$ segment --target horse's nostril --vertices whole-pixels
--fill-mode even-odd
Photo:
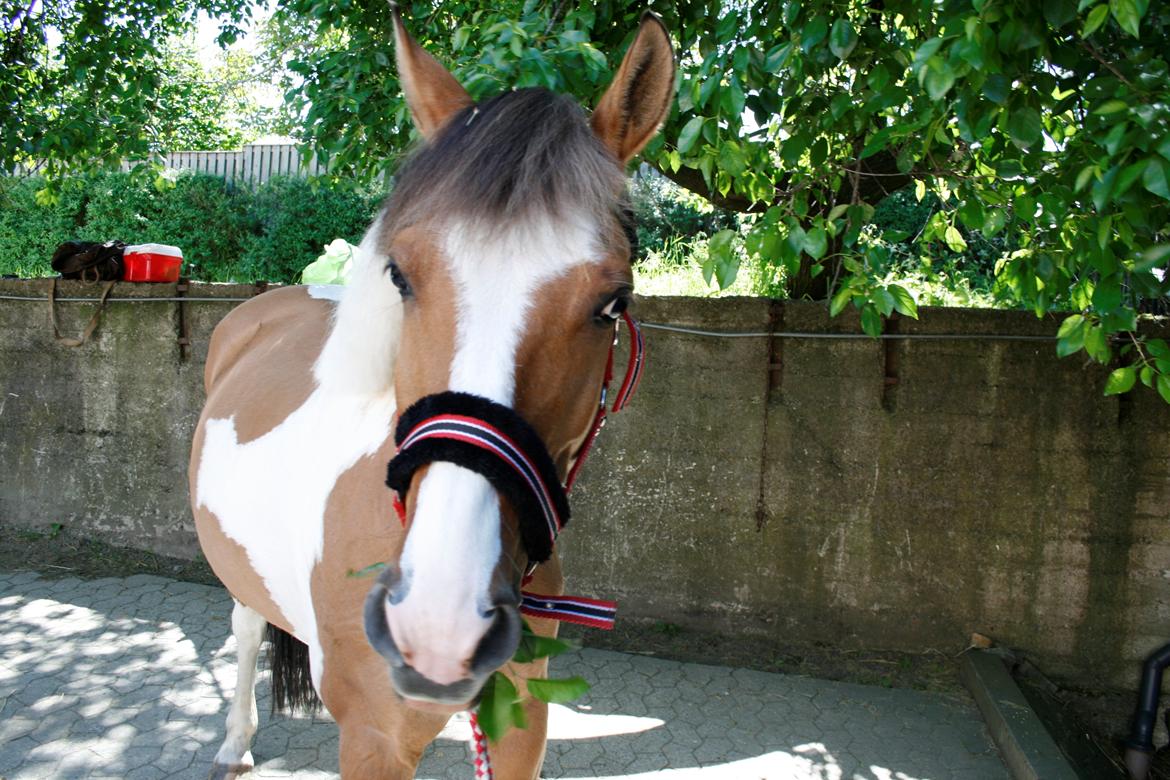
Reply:
[[[403,667],[406,663],[391,634],[386,614],[387,603],[394,603],[391,593],[391,587],[400,584],[396,567],[389,567],[376,581],[367,595],[364,606],[363,619],[366,636],[372,647],[389,662],[392,667]]]
[[[480,676],[488,674],[506,663],[514,654],[520,638],[522,622],[517,606],[511,603],[497,605],[489,614],[493,617],[491,625],[480,641],[472,658],[470,668],[473,675]]]

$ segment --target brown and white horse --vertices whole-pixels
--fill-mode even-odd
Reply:
[[[393,193],[366,235],[350,284],[338,295],[311,286],[276,289],[237,308],[215,329],[206,365],[207,401],[194,438],[189,481],[197,529],[206,558],[237,601],[231,620],[239,652],[239,678],[212,776],[232,777],[251,768],[250,742],[258,725],[253,682],[266,623],[283,630],[306,646],[312,686],[340,727],[340,772],[345,779],[412,777],[421,753],[454,712],[471,707],[489,674],[510,659],[518,641],[518,586],[531,558],[512,500],[481,472],[437,458],[412,472],[404,492],[405,521],[398,523],[386,483],[387,464],[395,454],[394,420],[421,399],[461,392],[516,415],[538,436],[559,479],[564,480],[592,426],[616,319],[631,297],[630,248],[623,223],[624,166],[654,136],[673,99],[674,63],[668,35],[658,18],[646,15],[614,79],[590,118],[573,102],[540,89],[512,91],[476,105],[448,71],[410,37],[395,14],[398,75],[423,144],[399,172]],[[492,752],[501,779],[537,777],[544,755],[547,706],[527,700],[528,729],[512,730]],[[533,591],[560,594],[562,573],[555,554],[536,570]],[[346,575],[380,560],[391,564],[376,583]],[[525,678],[544,674],[543,661],[511,670]],[[555,623],[533,619],[533,630],[552,636]]]

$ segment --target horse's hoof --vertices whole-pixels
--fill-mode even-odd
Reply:
[[[213,766],[209,776],[209,780],[234,780],[240,776],[251,772],[254,767],[253,763],[249,761],[228,765],[215,763]]]

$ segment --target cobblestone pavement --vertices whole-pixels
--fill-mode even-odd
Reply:
[[[1007,774],[971,702],[961,697],[823,681],[586,649],[554,661],[554,673],[583,675],[594,684],[588,696],[571,707],[554,707],[544,777],[640,780],[813,780],[882,780],[1006,778]],[[29,572],[0,572],[0,780],[47,778],[204,778],[224,733],[224,720],[235,677],[234,642],[230,637],[230,599],[222,589],[144,575],[96,580],[46,579]],[[336,726],[326,718],[268,716],[266,672],[259,682],[261,724],[253,749],[258,765],[252,777],[336,778],[338,744]],[[428,751],[418,777],[471,779],[466,721],[455,719]]]

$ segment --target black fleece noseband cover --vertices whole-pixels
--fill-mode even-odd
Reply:
[[[511,408],[482,397],[466,393],[448,391],[423,397],[400,416],[395,435],[398,452],[388,465],[387,485],[404,498],[414,473],[422,466],[437,461],[450,462],[480,474],[508,501],[517,514],[522,541],[531,564],[543,562],[551,556],[556,535],[569,519],[568,499],[546,447],[534,429]]]

